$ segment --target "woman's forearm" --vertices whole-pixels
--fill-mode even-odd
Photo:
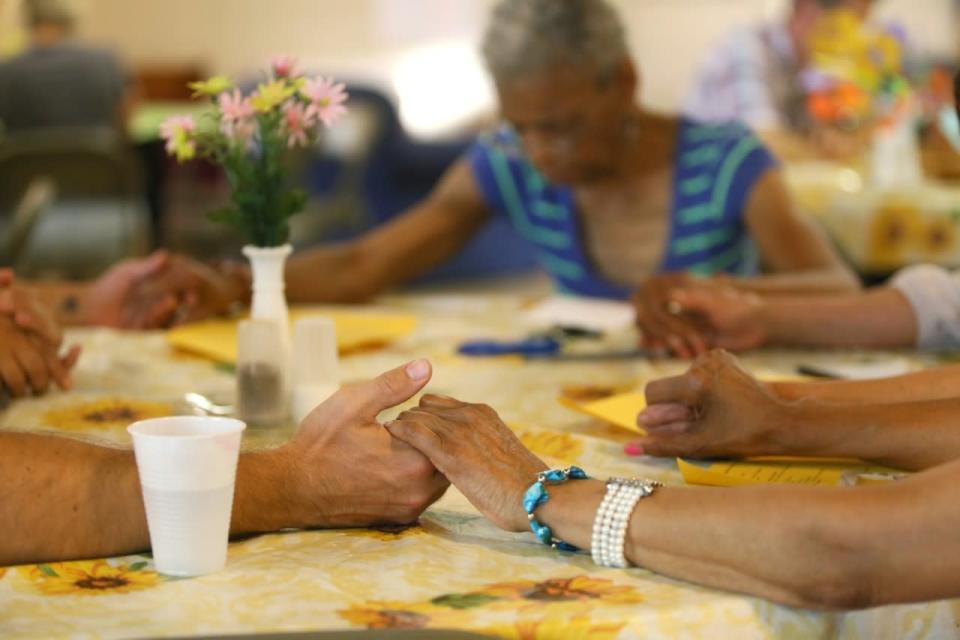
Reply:
[[[889,404],[827,403],[814,400],[801,400],[789,407],[783,424],[774,429],[765,449],[771,455],[855,458],[904,470],[921,470],[960,459],[960,430],[956,420],[960,413],[960,398]]]
[[[836,267],[827,267],[816,269],[771,273],[760,276],[733,280],[733,284],[737,289],[763,295],[778,296],[800,296],[808,294],[850,294],[857,291],[860,285],[855,276],[841,264]]]
[[[895,289],[879,289],[862,294],[782,298],[774,296],[767,297],[760,312],[767,339],[766,344],[788,346],[894,348],[912,346],[916,343],[917,323],[912,308],[905,298]]]
[[[893,377],[871,380],[854,380],[811,382],[778,382],[770,383],[771,388],[780,397],[787,400],[795,400],[809,398],[833,402],[865,402],[886,404],[904,402],[955,398],[960,397],[960,365],[943,366]]]
[[[767,486],[724,489],[692,487],[663,488],[639,503],[630,520],[625,552],[631,563],[660,573],[711,587],[758,596],[792,606],[823,609],[843,609],[960,595],[960,541],[949,529],[960,524],[960,512],[948,506],[960,497],[960,463],[956,463],[889,486],[829,489],[792,486]],[[537,511],[539,519],[551,527],[555,536],[584,549],[590,549],[593,518],[605,491],[602,481],[577,481],[550,488],[551,499]]]

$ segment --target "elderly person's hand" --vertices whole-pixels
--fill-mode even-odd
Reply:
[[[62,341],[62,330],[52,310],[46,305],[30,290],[20,286],[16,282],[13,271],[9,269],[0,269],[0,314],[10,317],[21,328],[36,335],[53,347],[59,347]]]
[[[626,446],[626,452],[635,455],[706,457],[741,457],[777,454],[782,443],[778,441],[786,432],[782,429],[789,415],[790,405],[738,366],[736,359],[724,351],[713,351],[698,359],[686,374],[649,383],[646,388],[647,407],[638,417],[638,424],[648,432],[645,437]]]
[[[227,264],[216,269],[185,256],[175,255],[169,257],[166,267],[153,277],[144,280],[132,292],[126,307],[132,311],[144,307],[149,308],[153,300],[173,300],[172,311],[161,318],[159,326],[167,326],[200,320],[225,313],[235,304],[247,302],[250,287],[249,274],[245,268]]]
[[[158,251],[147,258],[128,260],[115,265],[89,287],[81,302],[81,319],[87,324],[132,329],[151,329],[162,328],[223,313],[234,303],[245,299],[248,287],[245,277],[225,275],[212,268],[189,258]]]
[[[674,290],[670,296],[672,309],[686,317],[693,318],[700,328],[703,338],[710,347],[735,351],[745,351],[761,347],[766,343],[768,334],[764,317],[766,305],[761,297],[753,293],[741,291],[730,287],[711,289],[697,287]]]
[[[164,251],[157,251],[147,258],[126,260],[116,264],[90,285],[78,303],[80,307],[79,316],[82,323],[116,328],[147,329],[162,327],[170,323],[178,308],[178,297],[171,291],[153,291],[151,296],[137,295],[150,281],[161,277],[170,266],[170,256]]]
[[[16,324],[13,318],[0,314],[0,382],[8,394],[14,397],[46,393],[52,381],[64,390],[70,388],[71,384],[70,372],[80,354],[80,347],[73,347],[63,358],[59,354],[59,343],[52,344],[42,336],[24,329]]]
[[[396,420],[385,425],[393,436],[415,448],[429,458],[433,465],[453,483],[478,510],[500,528],[513,531],[528,531],[528,518],[522,506],[523,495],[546,465],[528,450],[499,418],[495,411],[486,405],[470,404],[446,397],[427,395],[422,398],[418,407],[404,412]]]
[[[305,527],[365,526],[379,524],[406,524],[414,522],[425,509],[443,495],[449,483],[424,455],[408,444],[392,437],[377,421],[379,412],[406,401],[423,388],[432,376],[429,361],[419,360],[388,372],[369,382],[345,387],[315,409],[304,419],[294,439],[276,452],[285,458],[290,477],[288,491],[298,511],[291,520]]]
[[[695,318],[683,313],[673,299],[674,292],[681,290],[707,291],[720,286],[726,286],[729,280],[724,276],[716,276],[709,278],[698,278],[686,273],[668,273],[650,277],[633,293],[632,300],[635,309],[637,326],[641,333],[642,345],[646,348],[655,351],[669,352],[681,358],[691,359],[709,350],[704,328]]]

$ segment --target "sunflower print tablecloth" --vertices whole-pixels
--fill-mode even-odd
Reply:
[[[960,602],[937,602],[845,614],[828,614],[789,609],[757,599],[706,589],[637,569],[623,571],[596,567],[587,555],[552,552],[529,535],[500,532],[480,515],[453,489],[412,528],[281,532],[232,542],[225,571],[199,578],[175,579],[157,574],[148,555],[0,568],[0,638],[120,638],[331,629],[457,629],[522,640],[605,640],[617,638],[945,638],[960,635]],[[673,484],[681,481],[673,462],[625,459],[620,450],[631,434],[578,415],[556,402],[563,389],[641,386],[648,379],[681,371],[685,365],[676,362],[550,363],[522,364],[512,359],[467,360],[455,356],[453,347],[461,340],[515,333],[509,322],[525,298],[502,295],[391,297],[390,307],[420,312],[418,331],[392,347],[343,359],[344,380],[364,379],[419,355],[430,356],[436,369],[429,390],[492,404],[532,450],[554,464],[576,463],[597,475],[645,475]],[[0,415],[0,428],[47,431],[128,444],[124,427],[134,419],[184,411],[182,393],[196,390],[224,403],[233,399],[233,374],[204,361],[171,352],[160,334],[134,334],[97,330],[70,333],[69,339],[83,343],[86,352],[76,373],[76,391],[17,402]],[[745,363],[766,373],[791,373],[799,354],[767,353],[745,358]],[[245,435],[244,447],[270,446],[290,436],[293,426],[271,430],[250,429]],[[802,353],[808,363],[838,356]],[[847,359],[873,357],[851,353]]]
[[[863,273],[878,274],[889,273],[914,263],[930,263],[949,268],[960,268],[960,184],[929,181],[915,186],[884,190],[871,187],[865,173],[853,168],[824,162],[793,165],[788,168],[787,175],[792,194],[801,210],[813,216],[824,228],[850,262]]]

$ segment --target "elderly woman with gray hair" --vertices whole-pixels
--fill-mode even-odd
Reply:
[[[638,76],[619,17],[606,0],[500,0],[493,10],[482,49],[496,87],[504,126],[481,137],[446,174],[429,197],[389,223],[352,242],[304,251],[292,257],[287,272],[287,295],[295,302],[358,301],[416,277],[455,254],[494,216],[505,216],[528,241],[538,260],[561,291],[577,295],[627,299],[633,295],[648,343],[690,356],[705,348],[691,323],[667,310],[666,295],[674,285],[695,283],[706,288],[720,281],[742,289],[765,291],[839,291],[857,288],[856,280],[811,223],[796,213],[775,159],[747,129],[737,124],[710,124],[650,111],[637,104]]]

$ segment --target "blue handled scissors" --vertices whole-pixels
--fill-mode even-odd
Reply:
[[[479,340],[463,343],[458,349],[458,354],[472,356],[491,356],[512,355],[535,356],[546,356],[560,353],[562,345],[558,340],[549,336],[534,336],[523,340],[514,341]]]

